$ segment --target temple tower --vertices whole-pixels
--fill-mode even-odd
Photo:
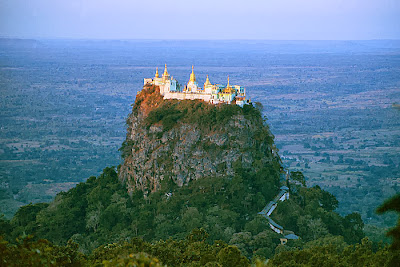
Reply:
[[[164,72],[162,76],[164,82],[170,79],[170,75],[168,73],[167,68],[167,64],[165,64],[165,67]]]
[[[192,64],[192,73],[190,74],[190,78],[188,83],[187,86],[187,92],[194,92],[194,93],[198,91],[199,87],[198,89],[198,83],[196,82],[196,78],[194,72],[194,67]]]

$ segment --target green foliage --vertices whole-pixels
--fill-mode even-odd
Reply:
[[[177,106],[178,106],[176,101],[172,102],[173,101],[165,101],[160,107],[155,109],[151,111],[146,119],[146,121],[148,125],[148,127],[153,124],[156,123],[161,122],[163,126],[163,131],[168,131],[173,128],[176,123],[183,117],[184,113],[184,112],[178,109]]]
[[[202,227],[209,232],[211,242],[219,239],[228,242],[234,233],[244,228],[248,220],[252,220],[265,203],[265,199],[272,199],[277,191],[277,185],[264,192],[258,192],[257,186],[267,186],[269,179],[260,180],[255,184],[253,180],[255,175],[251,170],[246,170],[236,166],[239,171],[232,180],[227,177],[210,177],[192,181],[186,186],[180,188],[167,178],[163,181],[161,190],[152,194],[145,200],[142,192],[136,191],[130,197],[127,193],[126,188],[120,183],[114,168],[106,168],[99,177],[90,177],[87,181],[64,193],[60,193],[50,205],[44,204],[29,205],[21,208],[11,223],[13,237],[27,233],[47,239],[57,244],[62,244],[71,238],[80,243],[81,250],[87,252],[102,243],[113,242],[123,239],[139,236],[148,241],[154,241],[171,237],[181,239],[193,229]],[[252,225],[254,235],[266,229],[266,223],[256,220],[260,225]],[[166,198],[164,193],[171,193],[172,197]]]
[[[122,256],[120,256],[117,258],[112,259],[103,261],[103,265],[106,267],[117,266],[125,267],[126,266],[143,266],[160,267],[162,266],[157,258],[152,257],[144,253],[131,254]]]
[[[32,236],[26,236],[20,239],[17,239],[18,243],[15,245],[9,243],[0,236],[0,265],[3,266],[86,266],[86,261],[85,256],[78,251],[78,245],[69,240],[66,246],[57,246],[46,240],[41,239],[36,241],[35,242]]]
[[[291,172],[290,174],[290,178],[293,180],[298,181],[304,186],[306,186],[306,183],[305,178],[302,172],[296,171],[295,172]]]
[[[351,243],[355,243],[360,241],[360,238],[364,235],[363,230],[364,224],[359,213],[354,212],[345,216],[344,221],[345,231],[344,235],[346,238],[346,242]]]
[[[399,218],[398,219],[397,225],[389,231],[387,232],[387,236],[392,237],[393,241],[391,247],[393,250],[397,250],[400,254],[400,194],[398,194],[387,200],[377,209],[377,213],[381,214],[386,212],[391,211],[397,212]],[[400,261],[400,256],[399,259]]]
[[[341,263],[342,254],[364,257],[361,251],[368,252],[366,240],[359,245],[349,247],[347,243],[354,244],[362,238],[363,223],[358,213],[350,214],[343,218],[331,210],[338,202],[333,196],[317,187],[309,188],[302,187],[296,192],[292,192],[290,199],[280,203],[273,214],[275,220],[301,237],[300,241],[289,241],[286,246],[279,245],[279,235],[270,230],[266,220],[257,214],[269,200],[276,195],[279,185],[273,177],[276,172],[273,166],[265,167],[262,174],[243,168],[238,160],[234,165],[235,174],[232,178],[226,177],[207,177],[193,181],[182,187],[178,187],[171,180],[165,179],[162,183],[161,190],[151,194],[144,200],[142,192],[136,191],[129,197],[125,188],[119,181],[114,168],[106,168],[99,177],[92,177],[65,193],[60,193],[51,205],[43,204],[29,205],[21,208],[11,222],[4,220],[3,224],[13,227],[12,236],[31,232],[55,242],[58,246],[47,243],[43,245],[55,248],[50,251],[59,251],[62,244],[72,239],[79,243],[82,251],[89,252],[103,243],[117,242],[95,249],[89,258],[93,265],[120,265],[140,262],[157,264],[162,263],[172,266],[187,265],[200,266],[207,265],[237,266],[250,264],[246,258],[261,259],[257,262],[261,265],[263,259],[273,258],[273,264],[282,260],[279,255],[288,255],[288,261],[282,264],[290,266],[304,257],[317,264],[330,264],[339,259]],[[396,258],[384,248],[380,248],[380,252],[368,257],[362,262],[367,264],[373,260],[381,263],[388,259],[392,261]],[[9,257],[12,246],[5,242],[4,258]],[[28,261],[44,261],[34,253]],[[315,246],[329,256],[316,254]],[[46,259],[53,261],[53,256],[46,255]],[[301,252],[297,251],[308,241]],[[165,193],[171,193],[170,197],[166,197]],[[130,240],[129,246],[124,240]],[[351,262],[349,256],[345,262]]]
[[[58,194],[56,198],[50,205],[46,204],[38,204],[25,206],[21,208],[11,222],[14,229],[11,235],[15,237],[24,233],[31,234],[45,238],[58,244],[62,244],[75,235],[79,234],[89,236],[95,233],[100,242],[104,238],[110,238],[109,232],[117,231],[118,227],[122,228],[126,228],[127,222],[126,214],[129,214],[129,206],[132,202],[124,187],[119,181],[114,168],[106,168],[98,178],[94,177],[89,178],[86,183],[81,183],[67,192]]]
[[[238,248],[234,246],[228,246],[222,249],[221,249],[217,256],[218,261],[220,262],[222,266],[226,267],[235,266],[249,266],[249,261],[243,256],[241,254]]]
[[[32,205],[22,208],[11,222],[13,237],[24,233],[34,234],[42,238],[46,238],[59,245],[63,244],[71,238],[80,244],[80,250],[88,253],[100,244],[121,241],[139,236],[148,242],[157,242],[161,239],[166,240],[170,238],[183,241],[186,235],[190,239],[186,242],[213,242],[219,240],[237,246],[246,257],[268,258],[273,256],[275,248],[279,243],[279,235],[270,230],[266,220],[257,214],[278,192],[279,184],[277,180],[279,169],[272,166],[262,168],[262,173],[242,167],[240,161],[234,164],[235,175],[231,178],[227,177],[206,177],[192,181],[187,185],[179,187],[169,179],[164,179],[160,190],[151,194],[144,200],[142,191],[134,191],[130,197],[124,186],[120,183],[114,168],[106,168],[99,177],[92,177],[65,193],[60,193],[49,206]],[[333,212],[331,203],[336,203],[334,197],[317,187],[301,189],[296,193],[292,193],[290,199],[280,203],[273,215],[275,220],[285,228],[293,231],[305,241],[309,241],[329,235],[342,235],[347,243],[354,243],[362,238],[362,222],[358,216],[353,214],[344,218]],[[152,255],[156,255],[151,251],[144,251]],[[158,257],[164,264],[164,257]],[[204,229],[191,232],[195,228]]]
[[[35,204],[29,203],[31,204],[22,207],[17,211],[13,219],[13,224],[16,226],[25,226],[29,225],[32,221],[35,221],[37,213],[48,206],[48,204],[46,203],[41,203]]]
[[[223,104],[217,105],[212,105],[200,100],[170,100],[166,101],[161,101],[157,107],[151,110],[145,120],[146,127],[149,127],[154,124],[161,123],[163,126],[163,131],[168,131],[174,127],[178,122],[187,123],[196,123],[201,129],[212,130],[218,130],[232,119],[233,116],[238,115],[244,115],[247,119],[257,120],[261,119],[261,112],[256,108],[251,105],[244,105],[243,108],[236,105]],[[263,136],[259,135],[260,138],[264,137],[268,137],[268,133]]]
[[[194,228],[191,233],[187,236],[187,239],[191,242],[204,242],[209,236],[209,235],[204,229],[200,228],[201,229]]]
[[[10,223],[13,228],[15,232],[19,234],[11,234],[10,239],[14,239],[18,237],[18,235],[24,232],[29,233],[36,233],[39,226],[37,220],[37,214],[42,210],[48,207],[50,205],[47,203],[43,203],[33,204],[31,203],[27,205],[20,208],[16,213]]]
[[[380,247],[376,252],[372,248],[372,242],[365,237],[360,244],[344,246],[336,241],[319,244],[314,242],[313,244],[307,243],[304,249],[300,250],[289,250],[278,253],[268,262],[267,266],[395,266],[393,260],[397,256],[386,247]]]
[[[132,262],[137,264],[141,263],[145,266],[162,266],[163,263],[169,266],[249,266],[249,262],[236,247],[230,246],[221,241],[217,241],[212,245],[206,242],[207,234],[203,229],[194,229],[184,240],[175,240],[171,239],[150,243],[144,241],[138,238],[134,238],[129,242],[120,242],[101,246],[95,250],[89,257],[89,262],[93,265],[103,264],[107,266],[113,266],[113,264],[119,264],[125,266]]]
[[[0,214],[0,236],[4,236],[2,237],[7,240],[9,239],[9,236],[13,228],[9,220],[7,220],[3,214]]]

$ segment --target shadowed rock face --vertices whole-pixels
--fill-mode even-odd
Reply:
[[[257,170],[266,165],[274,164],[278,169],[280,161],[273,143],[273,137],[268,128],[264,123],[259,111],[251,106],[241,108],[235,105],[229,105],[224,104],[217,106],[198,100],[164,100],[159,93],[159,88],[155,86],[145,86],[137,96],[132,111],[127,120],[128,130],[126,140],[121,149],[124,157],[124,161],[119,170],[119,176],[122,181],[126,182],[129,192],[140,188],[145,194],[153,192],[160,188],[160,182],[164,179],[171,179],[180,186],[187,184],[190,180],[205,177],[234,176],[234,168],[238,163],[243,168]]]

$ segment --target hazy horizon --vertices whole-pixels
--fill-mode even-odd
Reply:
[[[357,42],[370,41],[400,41],[400,37],[396,38],[357,39],[243,39],[204,39],[200,38],[196,39],[182,38],[159,38],[161,39],[153,38],[109,38],[111,39],[103,38],[94,38],[72,37],[36,37],[14,36],[0,35],[0,39],[7,39],[30,40],[59,40],[94,41],[222,41],[220,42],[229,41],[242,41],[273,42],[340,42],[353,41]]]
[[[339,0],[330,0],[322,1],[312,0],[298,1],[294,0],[270,1],[253,0],[243,1],[211,0],[186,2],[179,0],[168,1],[156,0],[147,3],[125,0],[109,1],[79,0],[65,1],[37,0],[0,0],[0,36],[7,38],[34,39],[49,39],[142,40],[280,40],[284,41],[323,40],[395,40],[400,39],[399,19],[400,15],[400,2],[395,0],[372,0],[368,1],[356,0],[345,1]]]

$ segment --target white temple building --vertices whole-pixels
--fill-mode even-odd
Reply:
[[[231,86],[229,82],[229,75],[227,85],[225,86],[218,84],[211,84],[208,75],[203,87],[202,89],[197,82],[193,66],[192,67],[192,72],[190,75],[189,82],[184,87],[177,82],[177,80],[170,76],[167,70],[167,65],[165,65],[164,73],[160,79],[157,67],[156,73],[154,78],[144,78],[144,85],[149,84],[159,86],[161,95],[166,99],[176,99],[183,100],[188,99],[190,100],[199,99],[210,103],[217,104],[221,103],[236,104],[240,106],[250,103],[250,99],[246,99],[245,88],[238,85]]]

